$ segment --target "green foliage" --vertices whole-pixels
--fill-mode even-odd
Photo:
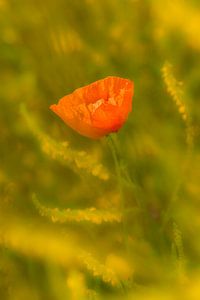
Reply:
[[[199,52],[200,48],[199,28],[200,24],[200,1],[169,0],[163,1],[105,0],[54,0],[34,1],[0,0],[0,77],[1,81],[0,98],[1,107],[0,116],[0,300],[120,299],[154,300],[177,299],[200,299],[200,256],[199,222],[200,168],[199,140],[200,128],[199,84],[200,70]],[[49,106],[77,88],[110,75],[114,75],[134,80],[133,111],[118,134],[99,140],[90,140],[79,135],[67,126],[49,110]]]
[[[175,249],[174,249],[176,253],[176,259],[175,257],[176,264],[176,268],[178,273],[182,280],[185,279],[185,256],[184,251],[182,238],[182,234],[179,228],[178,227],[178,226],[174,221],[173,226],[173,233],[174,245],[173,245]]]
[[[84,151],[80,151],[72,150],[69,145],[66,141],[60,143],[55,141],[44,133],[41,130],[38,126],[36,121],[34,121],[33,117],[29,114],[24,106],[21,106],[21,110],[22,116],[30,129],[39,141],[42,151],[46,154],[50,156],[50,158],[55,159],[62,163],[70,166],[74,171],[79,173],[81,169],[91,174],[100,178],[100,179],[107,180],[109,177],[108,173],[102,165],[102,164],[98,163],[96,158],[91,156],[93,155],[89,155]]]
[[[47,208],[41,204],[38,200],[34,194],[33,196],[33,201],[41,216],[45,216],[52,220],[54,222],[64,223],[69,222],[81,222],[85,221],[97,224],[100,224],[104,222],[120,222],[121,220],[121,213],[116,211],[110,210],[97,210],[97,209],[93,207],[86,209],[77,210],[73,209],[73,210],[70,209],[60,210],[57,208]]]

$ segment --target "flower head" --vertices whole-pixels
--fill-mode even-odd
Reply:
[[[99,80],[84,87],[78,88],[72,93],[61,98],[58,103],[50,106],[50,109],[56,113],[64,122],[80,134],[90,138],[99,138],[113,132],[117,132],[122,126],[126,120],[132,108],[133,82],[127,79],[116,77],[106,77],[105,79]]]

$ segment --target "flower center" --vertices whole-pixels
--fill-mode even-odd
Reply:
[[[100,107],[103,103],[104,105],[105,100],[104,99],[100,99],[95,102],[93,103],[90,103],[88,106],[89,111],[92,113],[94,113],[98,107]]]
[[[117,103],[114,97],[110,97],[106,102],[106,100],[102,98],[93,103],[90,103],[88,106],[89,111],[92,113],[93,113],[103,104],[107,103],[112,105],[115,106],[117,105]]]

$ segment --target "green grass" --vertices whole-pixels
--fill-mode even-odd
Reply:
[[[172,1],[134,0],[83,0],[31,1],[0,0],[0,142],[0,299],[12,300],[115,299],[162,299],[198,299],[200,295],[199,282],[200,271],[199,204],[200,187],[199,182],[200,175],[199,128],[200,108],[199,104],[200,50],[199,28],[200,24],[200,6],[198,1]],[[114,161],[107,139],[91,140],[81,136],[67,126],[49,110],[49,106],[75,89],[110,75],[128,78],[134,81],[135,91],[133,99],[133,109],[126,123],[114,138],[118,161]]]

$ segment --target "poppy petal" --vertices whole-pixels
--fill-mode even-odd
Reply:
[[[63,97],[59,100],[58,104],[51,105],[50,109],[56,113],[62,120],[76,131],[85,136],[92,138],[99,138],[112,132],[115,132],[119,130],[127,119],[128,115],[132,108],[133,82],[127,79],[116,77],[110,77],[100,80],[81,88],[76,89],[73,93]]]

